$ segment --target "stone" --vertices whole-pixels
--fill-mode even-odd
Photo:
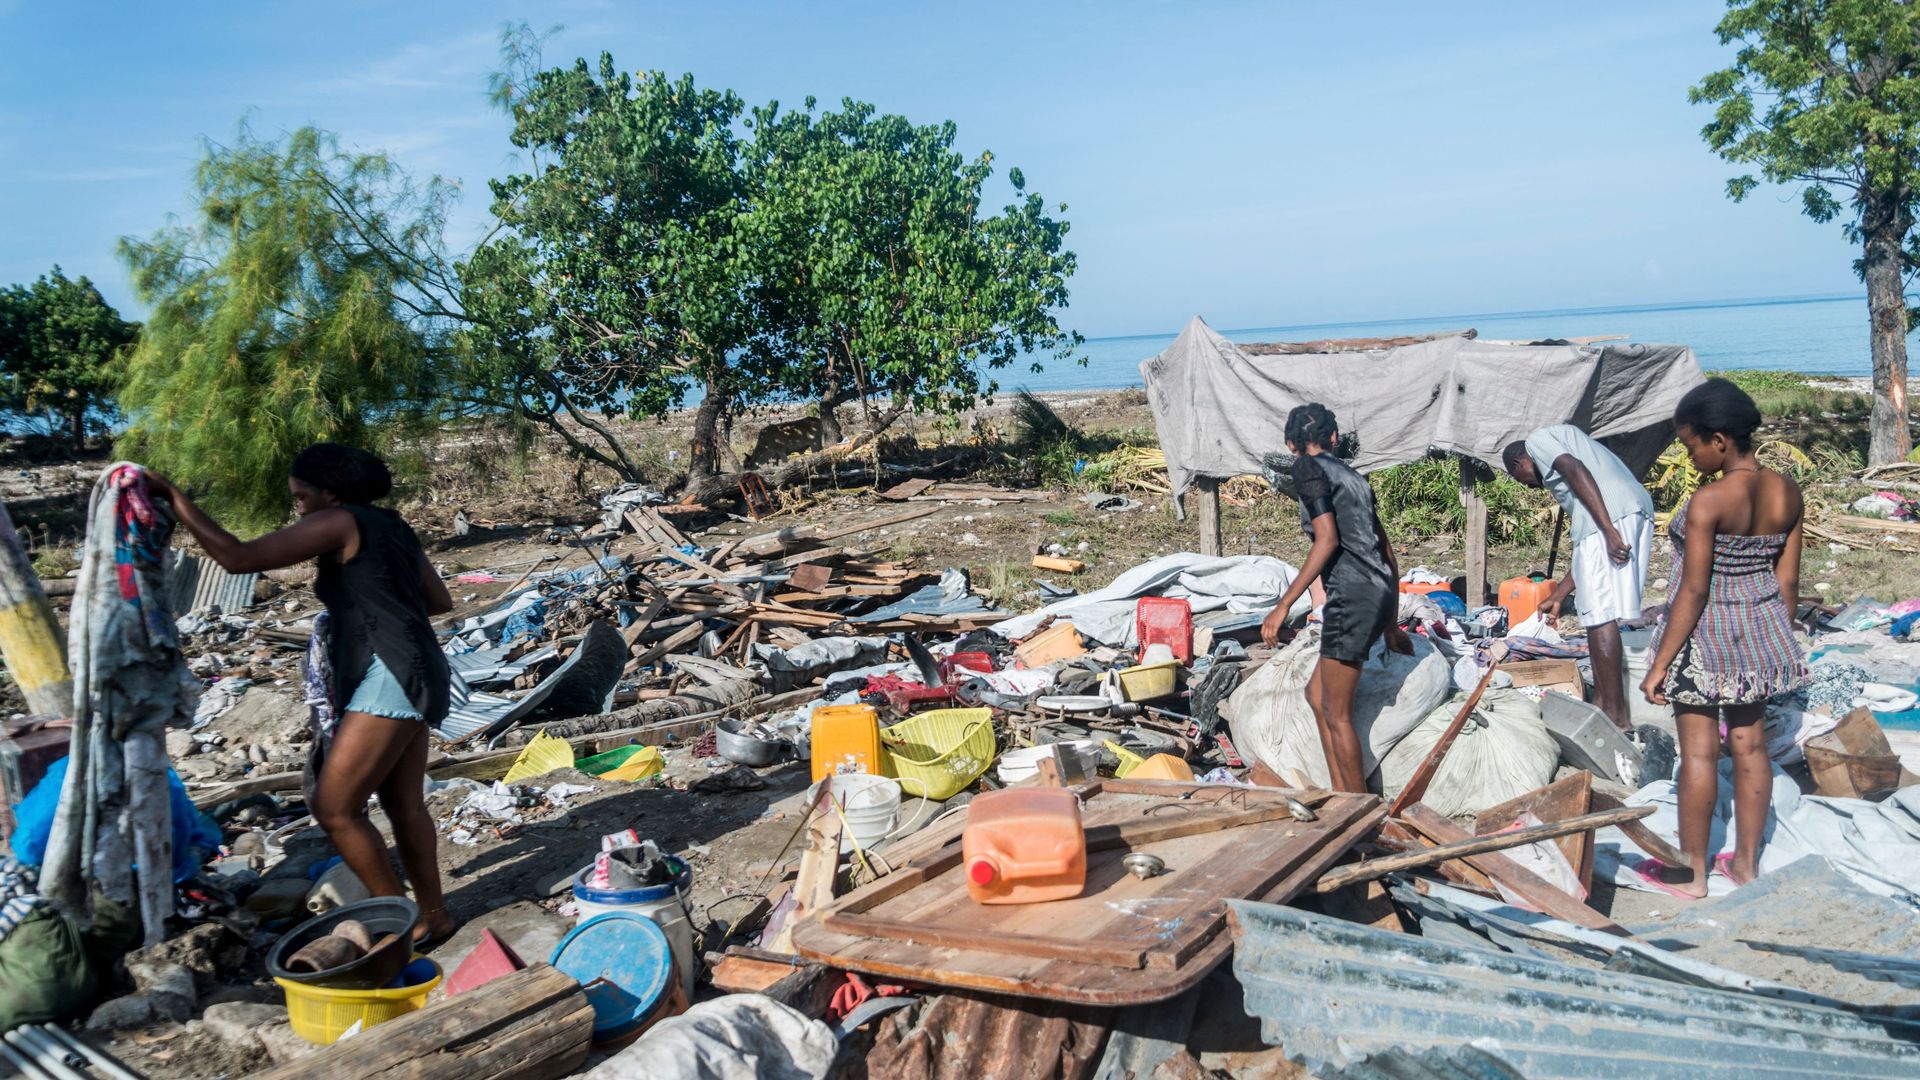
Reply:
[[[198,995],[193,971],[182,964],[131,957],[126,964],[140,992],[147,998],[154,1018],[180,1023],[191,1017],[196,1010]]]
[[[305,911],[305,898],[313,883],[302,877],[270,877],[244,902],[247,910],[254,912],[265,921],[302,915]]]
[[[262,1046],[261,1032],[274,1025],[286,1023],[286,1010],[274,1005],[233,1001],[210,1005],[205,1010],[202,1019],[207,1032],[225,1043],[238,1048]]]
[[[256,1034],[259,1043],[276,1064],[284,1064],[307,1057],[322,1050],[322,1046],[309,1042],[294,1032],[289,1022],[280,1022],[260,1028]]]
[[[96,1007],[87,1019],[86,1028],[91,1031],[116,1031],[145,1026],[153,1021],[154,1014],[153,1005],[145,994],[135,993],[112,999]]]
[[[256,830],[251,830],[237,835],[229,847],[233,855],[264,855],[266,851],[266,838],[265,834]]]
[[[218,986],[204,996],[203,1002],[209,1013],[214,1005],[235,1003],[272,1006],[279,1010],[285,994],[276,986],[251,983],[237,983]]]
[[[198,744],[190,732],[183,730],[171,730],[166,733],[165,742],[168,756],[177,761],[198,753]]]
[[[217,762],[201,757],[185,759],[174,759],[173,767],[175,771],[183,780],[202,781],[214,779],[223,771]]]

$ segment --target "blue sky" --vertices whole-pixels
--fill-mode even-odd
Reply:
[[[1080,264],[1066,321],[1089,336],[1171,332],[1196,312],[1221,328],[1859,290],[1841,230],[1802,218],[1793,193],[1769,189],[1736,206],[1722,194],[1729,171],[1698,140],[1706,110],[1686,104],[1686,88],[1726,58],[1712,32],[1720,3],[1509,4],[1043,3],[378,3],[126,4],[0,0],[0,282],[30,279],[58,262],[138,313],[112,247],[120,235],[149,233],[187,207],[188,178],[204,137],[227,139],[244,113],[260,134],[316,123],[356,147],[387,150],[410,172],[457,178],[466,190],[449,241],[464,247],[485,220],[485,179],[514,167],[506,124],[484,100],[503,21],[565,26],[546,48],[549,63],[610,50],[621,67],[691,71],[702,84],[734,88],[750,103],[853,96],[921,122],[956,121],[963,148],[1024,169],[1030,188],[1065,203]]]

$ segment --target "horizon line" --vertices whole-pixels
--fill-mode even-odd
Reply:
[[[1867,299],[1864,293],[1846,293],[1736,298],[1568,308],[1554,308],[1355,320],[1338,320],[1296,324],[1263,325],[1217,330],[1225,336],[1273,331],[1291,331],[1349,327],[1371,327],[1420,322],[1560,316],[1692,310],[1832,302]],[[1139,340],[1177,337],[1180,330],[1151,333],[1088,336],[1087,342]]]

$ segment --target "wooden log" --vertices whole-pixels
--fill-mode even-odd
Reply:
[[[1471,836],[1447,819],[1421,804],[1417,804],[1407,813],[1423,815],[1420,820],[1409,820],[1408,824],[1439,842],[1435,847],[1368,860],[1339,868],[1321,877],[1315,887],[1318,892],[1328,892],[1356,882],[1381,877],[1393,872],[1431,866],[1455,859],[1463,859],[1491,877],[1498,877],[1469,857],[1644,818],[1653,811],[1653,807],[1625,807],[1488,836]],[[1449,840],[1429,831],[1434,819],[1446,823]]]
[[[1491,850],[1462,856],[1468,864],[1478,869],[1543,913],[1586,928],[1628,937],[1634,936],[1626,929],[1528,869],[1496,851]],[[1419,832],[1445,846],[1453,843],[1475,839],[1451,820],[1417,802],[1405,812],[1402,819]],[[1580,823],[1590,828],[1614,822],[1597,820],[1608,815],[1585,815],[1579,819],[1556,823],[1550,828],[1559,829]],[[1640,807],[1612,813],[1643,817],[1652,807]],[[1507,839],[1532,830],[1519,830],[1496,837],[1478,838],[1484,840]],[[1535,840],[1552,839],[1546,835],[1538,835]]]
[[[794,953],[792,942],[793,930],[800,920],[832,906],[840,858],[840,844],[844,821],[840,812],[831,805],[831,785],[822,784],[810,805],[810,815],[807,825],[807,844],[801,856],[798,876],[795,883],[796,905],[769,947],[773,952]]]
[[[1221,506],[1218,481],[1211,478],[1197,478],[1194,483],[1198,508],[1199,542],[1199,552],[1203,555],[1217,557],[1224,555],[1223,538],[1221,528]]]
[[[849,526],[823,533],[817,538],[823,542],[830,542],[839,538],[865,531],[906,523],[933,515],[942,511],[945,507],[936,505],[913,510],[872,521]]]
[[[1438,768],[1489,684],[1497,667],[1489,665],[1463,706],[1389,806],[1388,813],[1390,817],[1397,817],[1404,808],[1422,798]]]
[[[566,1076],[584,1064],[589,1052],[594,1014],[578,982],[545,963],[491,980],[482,991],[445,999],[423,1009],[369,1029],[301,1059],[255,1074],[255,1080],[290,1080],[320,1076],[332,1080],[462,1080],[469,1077],[489,1077],[498,1080],[544,1080]]]
[[[1460,460],[1459,491],[1466,518],[1466,534],[1465,567],[1467,605],[1470,610],[1486,603],[1487,577],[1487,505],[1477,489],[1479,464],[1474,458],[1462,456]]]

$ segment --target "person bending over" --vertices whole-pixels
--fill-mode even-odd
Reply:
[[[1351,792],[1367,791],[1360,744],[1352,723],[1352,707],[1362,665],[1383,634],[1394,651],[1411,654],[1411,643],[1397,625],[1399,574],[1395,557],[1376,513],[1374,494],[1365,479],[1331,452],[1339,440],[1335,417],[1324,405],[1313,403],[1291,409],[1285,428],[1285,439],[1295,458],[1291,468],[1304,529],[1312,543],[1301,570],[1262,625],[1262,639],[1270,646],[1294,636],[1285,623],[1292,605],[1315,583],[1324,583],[1325,592],[1319,660],[1306,688],[1306,700],[1314,713],[1333,789]]]
[[[430,726],[441,723],[449,709],[450,672],[429,620],[452,609],[452,597],[429,562],[415,533],[395,511],[370,505],[390,493],[393,481],[385,463],[370,453],[337,444],[319,442],[294,457],[288,482],[297,522],[251,541],[239,541],[168,480],[149,474],[150,489],[173,504],[179,520],[220,567],[236,575],[289,567],[312,558],[317,568],[314,589],[329,614],[335,728],[315,734],[324,750],[310,809],[351,870],[375,897],[405,894],[388,858],[386,843],[368,817],[368,799],[376,794],[391,824],[402,864],[423,915],[417,941],[435,943],[452,932],[437,865],[435,825],[423,799]]]
[[[1653,531],[1653,505],[1648,493],[1618,456],[1574,425],[1554,425],[1534,431],[1526,440],[1505,446],[1502,457],[1509,475],[1526,486],[1549,490],[1572,524],[1569,572],[1538,609],[1549,620],[1558,618],[1569,591],[1574,595],[1579,622],[1586,629],[1595,685],[1596,704],[1623,732],[1632,726],[1625,690],[1620,622],[1639,619]]]
[[[1762,416],[1750,397],[1730,381],[1715,378],[1687,393],[1675,409],[1676,431],[1698,472],[1711,478],[1674,515],[1667,529],[1673,545],[1673,594],[1653,645],[1653,658],[1641,687],[1648,701],[1674,707],[1681,760],[1678,782],[1679,839],[1688,867],[1653,866],[1643,877],[1677,895],[1700,897],[1707,895],[1710,833],[1717,796],[1721,725],[1733,760],[1735,851],[1714,859],[1714,869],[1739,885],[1753,879],[1769,811],[1772,775],[1763,720],[1768,699],[1806,686],[1809,675],[1792,629],[1789,599],[1797,596],[1802,543],[1803,496],[1792,478],[1758,465],[1750,439]]]

